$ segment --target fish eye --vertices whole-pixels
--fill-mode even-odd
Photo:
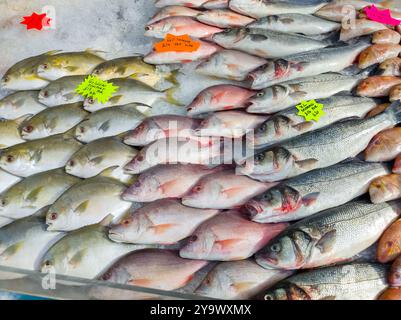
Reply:
[[[46,70],[47,68],[48,70],[48,64],[44,64],[43,63],[42,68]]]
[[[49,95],[49,93],[46,89],[44,92],[43,90],[43,95],[44,97],[48,97]]]
[[[223,33],[228,33],[232,31],[230,30],[232,29],[228,28],[224,30]]]
[[[5,205],[6,207],[7,201],[5,199],[1,199],[0,201],[0,205],[4,207]]]
[[[258,131],[261,132],[265,132],[267,128],[266,124],[263,124],[261,127],[260,126]]]
[[[8,76],[5,76],[3,79],[4,82],[8,82],[10,80]]]
[[[8,155],[6,159],[6,161],[10,163],[14,161],[14,156],[10,155]]]
[[[23,129],[24,132],[31,133],[33,130],[33,126],[29,125],[27,127],[26,125]]]
[[[272,199],[272,197],[270,193],[265,193],[264,195],[263,193],[262,199],[266,201],[268,201]]]
[[[277,244],[274,244],[270,247],[271,251],[277,253],[281,251],[281,245],[279,243],[275,243]]]
[[[89,104],[93,104],[94,103],[94,99],[90,98],[89,97],[88,102]]]
[[[51,264],[50,260],[46,260],[44,263],[44,266],[51,266]]]
[[[258,97],[262,97],[266,94],[262,91],[259,92],[255,95]]]
[[[144,124],[143,123],[138,126],[133,130],[135,134],[136,133],[137,133],[143,130],[144,128]]]
[[[100,70],[98,69],[96,69],[92,72],[95,74],[99,74],[100,72]]]
[[[263,153],[259,153],[261,154],[256,155],[255,160],[258,161],[263,161],[265,157]]]
[[[51,221],[52,220],[56,220],[58,216],[57,213],[53,212],[54,213],[51,213],[49,217]]]
[[[127,226],[131,224],[132,220],[133,219],[127,218],[123,220],[122,223],[123,225]]]
[[[152,29],[148,26],[146,26],[145,29],[147,31],[151,30]]]
[[[202,191],[202,186],[200,185],[198,185],[194,187],[193,190],[194,192],[198,192]]]
[[[193,235],[189,238],[189,242],[194,242],[198,240],[198,236],[194,235]]]
[[[267,295],[264,296],[264,300],[270,301],[274,299],[272,295],[267,294]]]
[[[144,160],[144,159],[143,155],[138,155],[136,159],[136,160],[140,162]]]
[[[68,163],[68,166],[73,167],[75,165],[75,161],[74,160],[70,160]]]
[[[85,127],[80,126],[79,128],[79,132],[81,133],[85,133]]]

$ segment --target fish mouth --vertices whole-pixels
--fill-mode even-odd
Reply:
[[[255,259],[258,264],[264,267],[277,268],[278,264],[278,260],[274,258],[270,257],[267,256],[263,254],[258,254],[260,255],[256,255]]]
[[[110,230],[108,234],[109,238],[114,241],[119,242],[123,242],[124,240],[124,238],[122,234],[114,231]]]
[[[252,200],[250,201],[244,205],[245,212],[247,213],[249,218],[252,220],[257,216],[261,214],[264,210],[260,204],[256,201]]]

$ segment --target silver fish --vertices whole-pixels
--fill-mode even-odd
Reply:
[[[326,20],[312,15],[308,15],[296,13],[288,13],[290,14],[271,15],[260,19],[246,26],[252,28],[258,28],[262,29],[275,31],[289,33],[297,33],[302,34],[308,36],[318,35],[327,33],[335,31],[340,29],[341,25],[338,23]]]
[[[316,40],[304,36],[279,32],[275,31],[260,29],[245,27],[247,28],[239,28],[227,29],[221,33],[217,33],[212,36],[212,40],[219,45],[227,49],[236,49],[264,58],[275,58],[287,56],[313,50],[321,49],[333,44],[332,40]]]
[[[26,115],[14,120],[10,120],[0,119],[0,149],[2,149],[21,143],[25,142],[25,141],[21,136],[20,132],[19,131],[19,127],[26,119],[30,117],[30,115]]]
[[[296,176],[302,173],[336,164],[350,157],[354,157],[366,148],[372,138],[379,132],[385,129],[390,128],[401,122],[401,107],[400,102],[394,102],[385,112],[367,119],[359,119],[340,122],[313,132],[310,132],[273,147],[246,160],[238,170],[242,173],[268,181],[277,181]]]
[[[371,45],[365,38],[356,43],[348,45],[320,49],[289,56],[282,59],[276,59],[257,69],[249,74],[249,78],[253,89],[262,89],[278,83],[303,77],[313,76],[329,72],[339,72],[352,65],[360,53],[365,49]]]
[[[20,91],[11,94],[7,96],[0,100],[0,118],[9,119],[16,119],[26,115],[33,115],[38,113],[47,107],[38,101],[38,95],[39,91]]]
[[[378,177],[388,174],[390,170],[386,165],[378,163],[370,163],[357,160],[339,164],[325,168],[315,170],[294,178],[288,180],[272,188],[261,195],[247,202],[244,207],[249,214],[253,221],[261,223],[269,223],[298,220],[324,210],[341,205],[358,197],[367,192],[371,181]]]
[[[279,283],[273,288],[269,289],[262,297],[265,300],[374,300],[388,287],[386,277],[388,270],[387,265],[368,263],[353,263],[316,269],[297,274]]]
[[[351,258],[369,247],[379,240],[384,231],[396,220],[400,213],[400,202],[394,202],[375,204],[365,201],[355,201],[327,210],[306,218],[292,225],[274,239],[264,248],[257,253],[255,257],[258,264],[264,267],[270,267],[290,270],[314,268],[334,264]]]
[[[325,127],[338,121],[350,118],[364,118],[368,112],[377,106],[377,103],[374,99],[349,96],[333,96],[331,98],[316,100],[317,103],[322,104],[324,113],[317,122],[313,121],[306,121],[303,116],[298,115],[298,110],[294,107],[288,109],[278,113],[268,120],[255,130],[254,135],[249,137],[252,141],[254,148],[258,148],[269,145],[275,144],[302,134]]]

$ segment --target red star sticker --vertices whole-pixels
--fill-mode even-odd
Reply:
[[[24,16],[23,18],[24,20],[19,24],[23,24],[26,25],[28,30],[33,29],[42,30],[43,26],[49,26],[50,18],[46,17],[46,13],[40,14],[38,14],[34,12],[31,16]]]

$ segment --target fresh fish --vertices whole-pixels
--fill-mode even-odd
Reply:
[[[39,102],[49,107],[52,107],[64,104],[68,104],[80,102],[84,101],[84,97],[75,92],[76,88],[85,80],[86,76],[70,76],[61,78],[54,81],[42,89],[39,93],[38,98]]]
[[[200,224],[219,213],[219,210],[205,209],[206,210],[190,208],[182,205],[179,201],[175,200],[163,199],[151,203],[123,217],[119,223],[112,226],[109,232],[110,239],[117,242],[144,244],[173,244],[191,235]]]
[[[367,97],[384,97],[389,95],[392,88],[397,85],[401,84],[401,78],[393,76],[373,76],[364,80],[358,85],[357,90],[357,95]]]
[[[253,177],[258,176],[265,181],[277,181],[296,176],[302,173],[336,164],[346,159],[357,155],[366,148],[372,138],[381,131],[392,127],[401,121],[401,106],[399,102],[395,102],[383,113],[371,118],[363,119],[353,119],[336,123],[328,127],[317,130],[289,140],[247,159],[238,169],[242,173],[249,175]]]
[[[389,170],[385,165],[377,163],[371,163],[363,162],[358,160],[339,164],[329,167],[316,170],[310,172],[283,182],[244,204],[245,210],[253,221],[261,223],[273,223],[277,222],[298,220],[312,215],[321,211],[342,205],[362,195],[368,191],[369,185],[375,178],[388,174]]]
[[[10,173],[18,176],[25,177],[38,173],[62,167],[66,164],[69,159],[82,145],[72,137],[71,132],[66,132],[68,133],[56,135],[41,139],[26,142],[2,150],[0,157],[0,167]]]
[[[62,194],[79,181],[79,179],[65,173],[63,169],[57,169],[36,174],[20,181],[12,186],[7,190],[0,194],[0,216],[14,219],[18,219],[33,215],[36,212],[41,209],[54,203]]]
[[[21,143],[25,142],[25,141],[21,136],[20,132],[19,131],[19,127],[26,119],[30,117],[30,115],[26,115],[14,120],[10,120],[0,119],[0,149],[2,149]]]
[[[82,142],[87,143],[102,138],[119,135],[130,130],[134,129],[144,120],[151,110],[149,106],[135,103],[125,105],[102,109],[89,114],[84,121],[83,121],[76,127],[75,134],[75,138]]]
[[[123,173],[123,168],[138,152],[137,150],[126,145],[114,137],[107,138],[101,139],[88,143],[79,150],[70,158],[65,167],[66,172],[72,175],[82,178],[90,178],[99,174],[108,168],[113,167],[113,172],[119,171],[120,175],[124,175],[125,177],[124,181],[129,181],[132,177]]]
[[[187,108],[188,114],[190,116],[197,115],[214,111],[227,110],[242,108],[246,105],[243,104],[250,98],[255,95],[255,92],[245,88],[239,86],[222,84],[224,85],[217,85],[207,88],[198,94],[192,102]]]
[[[154,23],[163,19],[175,16],[182,16],[195,17],[202,11],[196,10],[188,7],[182,6],[175,5],[171,6],[168,6],[161,9],[148,21],[147,25]]]
[[[15,64],[10,68],[6,72],[1,79],[1,83],[0,87],[4,89],[11,90],[35,90],[40,89],[46,86],[49,82],[49,81],[37,75],[37,66],[43,62],[48,57],[53,55],[59,51],[51,51],[46,53],[36,56],[25,59]]]
[[[391,88],[390,92],[389,97],[390,102],[397,101],[397,100],[401,100],[401,84],[399,84]]]
[[[127,244],[115,243],[108,238],[108,228],[104,227],[102,224],[84,227],[69,233],[50,248],[44,256],[41,262],[41,271],[44,273],[54,272],[58,275],[62,275],[92,279],[96,278],[102,274],[116,261],[121,257],[132,251],[143,249],[150,246]]]
[[[383,234],[380,239],[378,243],[377,256],[378,261],[382,263],[387,263],[395,260],[399,256],[401,255],[401,220],[398,220],[392,224]]]
[[[211,36],[216,33],[223,31],[222,29],[202,23],[191,17],[181,16],[174,17],[169,17],[146,26],[144,35],[149,37],[153,37],[162,39],[166,37],[167,34],[171,34],[176,36],[187,35],[191,37],[198,38],[207,38]]]
[[[401,58],[398,57],[394,58],[388,59],[379,65],[378,71],[381,75],[386,76],[401,76]]]
[[[169,164],[188,164],[211,165],[217,165],[221,164],[221,156],[228,157],[222,154],[222,149],[224,144],[219,137],[215,138],[203,137],[190,137],[192,138],[179,139],[175,138],[163,139],[158,140],[142,149],[140,151],[136,157],[127,165],[125,167],[126,172],[132,174],[137,174],[158,165]]]
[[[177,6],[196,7],[203,7],[201,6],[209,0],[157,0],[155,4],[156,7],[161,8],[167,6],[173,6],[171,5]]]
[[[135,183],[130,186],[123,194],[123,199],[130,201],[141,202],[151,202],[159,199],[170,198],[180,198],[187,192],[203,177],[210,174],[214,174],[222,170],[223,166],[219,166],[212,169],[200,165],[182,164],[171,164],[173,165],[158,166],[150,169],[140,175]]]
[[[377,44],[399,44],[401,40],[401,35],[397,32],[393,30],[389,29],[383,29],[385,30],[381,30],[377,31],[373,34],[372,43]]]
[[[225,9],[229,7],[229,0],[210,0],[204,3],[203,3],[202,7],[206,9]]]
[[[320,41],[300,35],[290,34],[270,30],[258,29],[246,27],[247,28],[239,28],[227,29],[223,32],[214,34],[211,39],[219,45],[227,49],[235,49],[249,53],[264,58],[276,58],[313,50],[324,48],[333,44],[332,39]]]
[[[252,132],[259,125],[266,121],[267,117],[265,116],[254,115],[241,111],[233,110],[235,111],[225,111],[217,112],[212,114],[202,121],[196,130],[194,134],[201,136],[219,136],[231,138],[240,138],[244,135]]]
[[[369,35],[374,33],[377,31],[389,29],[383,24],[369,19],[356,19],[353,26],[349,28],[342,28],[341,31],[340,37],[340,41],[348,41],[354,38],[360,37],[365,35]]]
[[[165,64],[186,63],[205,59],[209,57],[215,53],[220,50],[220,47],[212,43],[207,42],[203,41],[197,40],[200,44],[199,48],[195,51],[187,52],[186,51],[182,52],[173,51],[165,52],[161,52],[153,51],[144,57],[144,62],[152,64]]]
[[[317,16],[329,20],[339,22],[343,22],[345,17],[345,19],[356,18],[357,11],[358,11],[366,7],[371,5],[372,3],[368,1],[356,0],[335,0],[326,5],[313,14]]]
[[[260,67],[248,75],[253,89],[262,89],[275,84],[299,78],[313,76],[329,72],[339,72],[352,65],[360,53],[371,44],[364,39],[354,44],[328,48],[321,49],[294,55],[281,59],[277,59],[269,62],[265,65]]]
[[[399,206],[401,202],[394,202],[378,204],[372,204],[366,201],[356,201],[324,211],[294,223],[274,239],[264,248],[255,255],[257,263],[263,267],[270,268],[270,267],[290,270],[314,268],[329,265],[349,259],[374,244],[380,237],[387,227],[396,220],[400,213]]]
[[[374,203],[380,203],[392,200],[401,198],[401,175],[397,174],[392,174],[383,176],[376,179],[372,182],[369,188],[370,199]]]
[[[183,287],[191,281],[197,271],[207,265],[208,261],[181,259],[176,251],[151,249],[147,249],[131,253],[120,259],[107,270],[100,278],[100,280],[116,283],[123,285],[129,285],[162,290],[175,290]],[[151,298],[155,297],[153,295],[132,291],[103,287],[97,287],[97,289],[91,291],[93,296],[99,299],[146,299],[147,294]]]
[[[401,287],[401,256],[399,256],[396,261],[392,265],[389,277],[389,284],[394,287]]]
[[[393,173],[396,173],[401,174],[401,155],[400,155],[396,158],[393,168]]]
[[[102,103],[92,98],[86,98],[84,101],[84,109],[90,112],[94,112],[104,108],[133,103],[144,104],[151,107],[156,102],[162,99],[173,104],[178,104],[178,102],[174,100],[173,95],[174,91],[170,89],[164,92],[155,91],[151,88],[133,79],[111,79],[113,85],[117,86],[118,90],[114,93],[110,99],[104,103]]]
[[[222,28],[239,27],[245,26],[254,21],[255,19],[242,15],[227,9],[216,9],[214,10],[210,10],[204,11],[199,13],[196,17],[199,21],[204,23],[210,25]]]
[[[0,194],[7,189],[21,180],[21,178],[13,175],[1,169],[0,170]]]
[[[233,10],[243,14],[251,16],[257,18],[261,18],[272,15],[292,13],[312,14],[324,6],[328,1],[312,0],[308,0],[300,2],[295,0],[262,0],[264,1],[256,0],[231,0],[229,3],[229,7]]]
[[[20,91],[11,94],[7,96],[0,100],[0,118],[9,119],[9,120],[16,119],[29,114],[32,115],[36,114],[46,108],[46,106],[38,102],[38,95],[39,91]]]
[[[267,291],[263,296],[263,300],[375,300],[383,290],[387,288],[386,274],[388,270],[387,266],[379,264],[369,263],[352,263],[311,270],[297,274],[280,282],[275,286]]]
[[[109,80],[117,78],[131,78],[151,87],[158,91],[163,91],[171,88],[175,86],[176,82],[175,76],[176,72],[166,71],[161,68],[144,62],[143,60],[143,56],[136,56],[124,57],[110,60],[100,64],[92,71],[92,74],[103,80]],[[193,9],[185,8],[189,11]]]
[[[180,251],[180,257],[190,259],[199,259],[223,261],[231,261],[247,259],[269,242],[273,238],[287,227],[288,225],[284,223],[280,224],[259,224],[249,221],[243,217],[238,212],[232,211],[227,211],[212,218],[203,223],[193,234],[189,239],[187,243]]]
[[[374,108],[377,104],[373,99],[348,96],[334,96],[326,99],[318,100],[316,102],[324,105],[323,109],[324,113],[320,118],[318,122],[312,121],[306,121],[304,117],[298,115],[298,110],[294,107],[287,109],[276,114],[270,118],[254,131],[254,135],[249,136],[254,148],[258,148],[269,145],[281,142],[308,132],[322,128],[344,119],[356,117],[357,118],[363,118],[368,112]]]
[[[377,299],[380,300],[401,300],[401,287],[395,287],[397,288],[390,287]]]
[[[88,225],[99,223],[105,218],[111,215],[116,221],[130,209],[131,203],[121,199],[121,194],[125,189],[125,185],[115,179],[100,175],[76,184],[69,189],[50,206],[46,216],[46,222],[48,225],[47,231],[69,231],[78,229]]]
[[[82,109],[82,103],[78,103],[68,104],[46,109],[37,114],[31,118],[23,122],[20,128],[21,137],[26,140],[34,140],[66,132],[71,129],[84,120],[88,113]]]
[[[377,115],[378,114],[379,114],[386,110],[390,105],[390,103],[383,103],[378,105],[369,112],[366,116],[366,118],[372,117]]]
[[[257,181],[254,180],[242,175],[237,175],[231,171],[222,171],[205,177],[200,180],[195,185],[182,199],[182,203],[187,206],[204,209],[208,208],[215,209],[228,209],[240,206],[247,202],[251,198],[268,190],[274,184],[268,184]]]
[[[243,261],[223,262],[217,264],[207,276],[195,293],[201,296],[205,296],[218,299],[245,299],[250,299],[262,290],[266,290],[274,285],[278,282],[286,278],[293,273],[290,271],[284,270],[266,269],[262,268],[252,260],[241,260]]]
[[[192,136],[194,132],[193,132],[200,122],[199,120],[184,116],[176,115],[158,115],[146,119],[124,137],[124,142],[129,145],[138,146],[145,146],[157,140],[162,139],[175,137],[180,138],[184,138]]]
[[[397,44],[390,44],[386,43],[384,44],[375,44],[366,49],[360,54],[359,59],[359,68],[363,69],[375,64],[383,62],[388,59],[397,57],[401,52],[401,45]]]
[[[46,231],[46,226],[43,212],[38,212],[35,216],[24,218],[11,223],[5,226],[0,229],[0,265],[4,266],[33,271],[39,271],[40,262],[45,252],[56,242],[62,238],[65,234],[58,232],[51,233]],[[26,275],[19,273],[0,272],[0,280],[21,278]]]
[[[267,60],[236,50],[221,50],[213,55],[205,61],[198,65],[195,70],[199,73],[204,75],[240,81],[244,80],[249,73],[259,67],[267,63]]]
[[[247,27],[252,28],[256,28],[280,32],[291,33],[297,33],[302,34],[308,36],[319,35],[324,34],[335,31],[340,29],[341,25],[338,23],[326,20],[312,15],[308,15],[296,13],[288,13],[290,14],[271,15],[260,19],[248,25]]]
[[[91,72],[95,66],[105,61],[104,59],[98,56],[96,51],[87,50],[80,52],[66,52],[53,55],[48,55],[43,58],[38,65],[36,70],[39,77],[52,81],[66,76],[85,75]]]
[[[390,161],[396,158],[401,152],[401,127],[397,127],[391,129],[385,130],[377,134],[371,141],[365,151],[365,161],[378,162]]]
[[[303,101],[308,101],[312,99],[321,99],[328,98],[343,91],[352,91],[366,76],[362,74],[353,76],[342,75],[337,73],[328,73],[315,76],[293,80],[272,86],[264,89],[247,101],[247,111],[253,113],[275,113],[286,109],[296,105]]]

